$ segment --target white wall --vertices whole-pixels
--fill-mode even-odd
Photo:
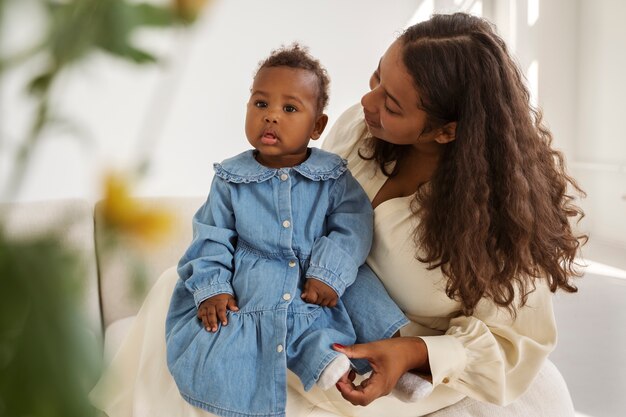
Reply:
[[[554,145],[565,153],[568,169],[587,193],[587,198],[578,201],[587,215],[578,227],[590,235],[590,242],[583,250],[584,257],[626,269],[626,133],[620,123],[624,117],[626,90],[626,81],[623,76],[626,65],[626,29],[621,18],[626,12],[626,2],[619,0],[498,0],[493,2],[495,20],[525,71],[536,60],[539,69],[535,100],[543,111],[545,123],[549,126],[554,136]],[[532,2],[538,5],[538,18],[532,26],[527,23],[528,7]]]
[[[574,172],[589,196],[583,203],[587,215],[586,226],[590,232],[592,245],[586,250],[592,258],[626,268],[626,130],[623,125],[626,118],[626,107],[624,103],[626,96],[626,27],[623,22],[623,17],[626,13],[626,2],[619,0],[580,0],[578,70],[579,76],[577,110],[577,138],[574,150],[576,162]]]
[[[258,61],[279,45],[299,39],[327,66],[332,79],[329,115],[332,123],[346,106],[357,101],[367,88],[367,80],[381,53],[417,11],[452,11],[456,8],[472,9],[480,3],[486,14],[493,18],[525,71],[535,59],[540,65],[536,98],[555,137],[555,145],[565,152],[570,169],[590,196],[582,203],[587,214],[583,227],[593,238],[585,253],[601,261],[626,268],[626,138],[621,123],[626,86],[622,74],[626,61],[626,28],[620,20],[626,12],[626,2],[619,0],[538,0],[538,20],[530,27],[527,22],[528,0],[395,0],[390,8],[381,0],[304,1],[270,0],[216,0],[203,18],[190,32],[145,32],[138,36],[139,42],[163,57],[161,66],[140,67],[98,53],[67,74],[55,90],[56,111],[82,128],[79,141],[64,131],[54,131],[38,150],[22,193],[14,199],[29,200],[69,197],[99,198],[101,175],[109,167],[128,167],[144,153],[152,155],[152,169],[136,192],[145,195],[203,195],[212,176],[211,163],[247,148],[243,130],[244,107],[253,72]],[[11,143],[24,135],[31,107],[21,90],[38,65],[35,61],[30,67],[4,74],[0,96],[0,187],[5,183],[11,164]],[[28,45],[41,34],[43,26],[33,0],[18,0],[2,25],[1,51],[10,52]]]
[[[414,0],[395,0],[393,7],[383,7],[379,0],[327,0],[305,1],[267,0],[261,1],[217,0],[196,27],[187,34],[145,32],[139,38],[140,42],[164,57],[161,67],[140,67],[98,53],[65,76],[56,91],[57,111],[83,128],[82,140],[75,140],[67,133],[55,131],[38,151],[21,194],[14,199],[29,200],[69,197],[98,198],[101,173],[110,166],[125,168],[143,152],[152,152],[152,169],[137,190],[140,195],[205,195],[212,175],[212,163],[248,148],[243,129],[245,107],[252,76],[258,62],[278,46],[298,40],[308,46],[327,68],[331,77],[331,96],[328,112],[331,124],[346,107],[358,101],[367,88],[368,79],[385,49],[412,16],[418,2]],[[5,141],[21,137],[30,116],[30,104],[22,95],[23,84],[35,66],[8,74],[2,80],[1,118]],[[41,34],[42,25],[32,1],[20,0],[6,21],[3,46],[13,51]],[[0,185],[5,182],[11,161],[6,146],[0,149]]]

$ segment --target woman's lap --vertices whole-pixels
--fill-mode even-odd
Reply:
[[[112,417],[208,417],[213,415],[190,405],[180,396],[176,385],[167,368],[165,353],[165,320],[171,294],[178,278],[175,268],[171,268],[162,275],[152,289],[106,373],[90,395],[93,403]],[[366,407],[356,407],[343,400],[336,390],[323,392],[316,387],[305,393],[295,374],[289,373],[288,384],[287,416],[292,417],[328,417],[345,415],[366,417],[370,416],[393,415],[397,417],[426,415],[432,411],[432,417],[480,416],[523,416],[544,415],[569,417],[574,415],[571,400],[561,376],[551,363],[547,363],[531,387],[519,400],[507,407],[501,407],[472,400],[450,392],[445,386],[439,386],[427,400],[412,404],[404,403],[390,396],[379,399]],[[449,408],[440,409],[454,402],[458,402]]]

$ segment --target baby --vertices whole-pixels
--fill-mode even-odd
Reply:
[[[330,388],[351,369],[348,357],[330,348],[333,343],[351,345],[358,339],[350,317],[340,298],[360,274],[373,275],[364,264],[372,242],[373,211],[369,200],[340,157],[307,145],[321,136],[328,119],[323,112],[328,100],[329,78],[321,65],[297,44],[274,52],[261,63],[254,78],[246,113],[245,134],[253,149],[214,165],[215,173],[208,199],[193,218],[194,239],[177,266],[180,278],[173,293],[166,323],[167,363],[182,396],[193,405],[222,416],[284,416],[286,400],[287,368],[296,373],[307,391],[316,383],[323,389]],[[386,334],[367,335],[371,338],[385,338],[407,322],[379,284],[380,294],[371,294],[386,313],[376,319]]]

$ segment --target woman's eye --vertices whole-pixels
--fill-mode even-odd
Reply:
[[[283,108],[285,112],[290,113],[296,112],[298,110],[294,107],[295,106],[287,105]]]
[[[393,115],[398,115],[399,113],[392,110],[385,104],[384,107],[385,111]]]
[[[263,101],[257,101],[253,104],[258,108],[263,108],[267,107],[267,103]]]

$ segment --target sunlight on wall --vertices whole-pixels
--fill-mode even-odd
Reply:
[[[469,13],[478,16],[482,16],[483,14],[483,2],[481,1],[474,1],[469,10]]]
[[[425,0],[420,3],[418,8],[407,24],[407,27],[415,24],[419,22],[427,20],[434,12],[434,0]]]
[[[531,103],[533,107],[538,107],[539,87],[539,63],[537,59],[536,59],[531,62],[528,68],[526,74],[530,96]]]
[[[533,26],[537,21],[539,17],[539,6],[540,0],[527,0],[527,20],[528,26]]]

